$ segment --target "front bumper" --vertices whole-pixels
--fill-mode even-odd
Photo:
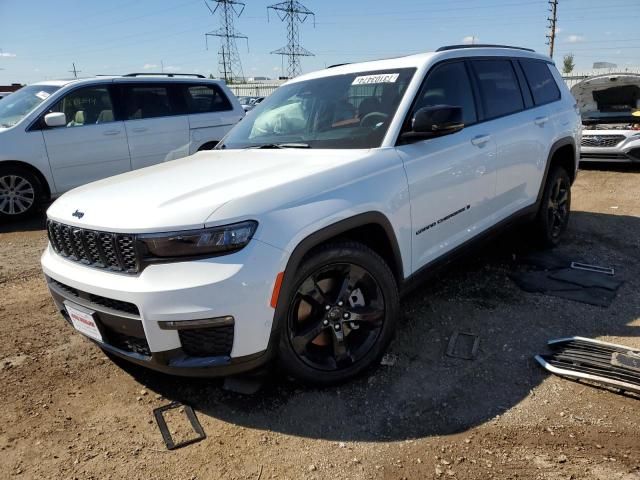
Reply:
[[[95,341],[100,347],[134,363],[166,373],[190,376],[223,376],[254,369],[269,359],[268,350],[274,311],[269,305],[275,279],[285,260],[282,251],[254,239],[246,248],[231,255],[195,261],[152,265],[136,276],[114,273],[87,267],[58,256],[49,246],[42,257],[42,264],[53,299],[60,312],[67,318],[65,301],[94,311],[94,318],[103,335],[103,342]],[[221,318],[232,319],[224,325],[215,322],[204,329],[182,328],[193,320],[207,320]]]
[[[580,152],[580,161],[583,162],[589,161],[600,162],[623,162],[625,163],[640,162],[640,142],[634,141],[633,145],[624,144],[624,148],[620,146],[610,147],[588,147],[582,146]]]

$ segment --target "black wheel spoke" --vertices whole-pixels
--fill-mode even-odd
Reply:
[[[346,269],[345,275],[342,281],[340,289],[336,298],[336,303],[341,300],[346,305],[348,304],[349,296],[356,287],[368,274],[363,268],[355,265],[350,265],[348,269]]]
[[[315,321],[311,326],[296,334],[292,339],[292,343],[294,350],[298,355],[303,354],[307,347],[313,340],[319,336],[326,327],[322,323],[322,321]]]
[[[568,191],[569,190],[566,189],[562,190],[558,199],[557,200],[558,205],[564,205],[567,203],[568,199]]]
[[[346,346],[345,336],[342,330],[338,331],[333,330],[332,340],[333,348],[333,352],[336,365],[340,368],[341,366],[343,367],[347,363],[351,364],[353,360],[352,359],[349,353],[347,345]]]
[[[328,303],[328,301],[325,294],[318,285],[314,278],[310,277],[300,286],[299,292],[303,298],[306,302],[316,306],[320,306],[324,305]]]
[[[369,327],[376,327],[381,326],[384,318],[384,311],[378,308],[368,307],[362,307],[351,311],[349,319],[348,318],[349,322],[354,322],[360,324],[368,324]]]

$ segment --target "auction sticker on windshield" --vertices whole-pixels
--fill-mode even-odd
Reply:
[[[65,307],[74,327],[80,332],[92,338],[101,342],[103,341],[102,336],[93,317],[93,313],[89,311],[76,306],[65,302]]]
[[[359,76],[353,80],[352,85],[365,85],[369,84],[390,83],[395,83],[399,76],[399,73],[393,73],[389,74],[382,74]]]
[[[50,95],[48,92],[42,91],[40,91],[36,93],[35,96],[42,100],[43,100],[47,99]]]

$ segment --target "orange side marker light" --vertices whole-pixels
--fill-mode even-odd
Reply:
[[[284,275],[284,271],[277,274],[275,281],[272,295],[270,304],[272,308],[276,308]]]

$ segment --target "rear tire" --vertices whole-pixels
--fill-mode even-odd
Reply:
[[[282,292],[281,301],[286,302],[287,308],[281,323],[279,347],[279,361],[286,371],[299,380],[309,384],[328,385],[344,382],[358,375],[379,362],[394,334],[399,313],[399,297],[395,279],[389,267],[378,254],[363,244],[345,241],[327,244],[311,252],[297,270],[290,291]]]
[[[216,147],[219,142],[220,141],[210,141],[212,142],[208,142],[199,147],[198,151],[203,151],[212,150]]]
[[[571,195],[571,180],[566,170],[560,166],[552,166],[547,179],[538,213],[534,222],[535,233],[543,247],[554,247],[558,245],[568,225],[570,215]]]
[[[43,188],[38,178],[28,170],[19,166],[9,166],[5,167],[0,167],[0,221],[10,221],[23,219],[30,216],[40,209],[43,199]]]

